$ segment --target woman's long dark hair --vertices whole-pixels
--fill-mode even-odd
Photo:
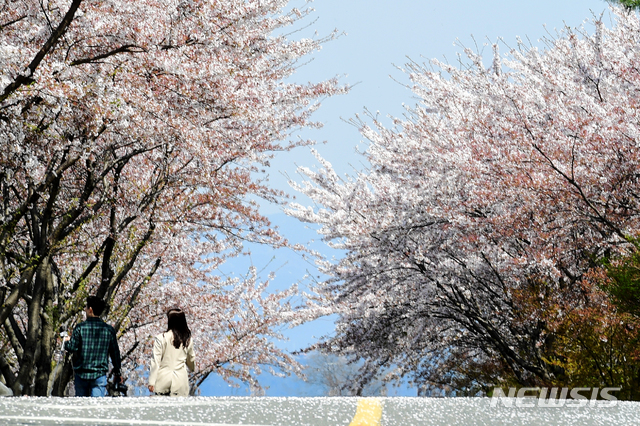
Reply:
[[[179,308],[174,308],[167,311],[168,323],[168,327],[167,331],[171,330],[173,333],[173,344],[175,348],[180,348],[181,345],[187,347],[191,338],[191,332],[187,325],[185,313]]]

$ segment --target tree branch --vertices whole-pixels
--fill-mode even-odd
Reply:
[[[50,52],[58,41],[64,34],[73,20],[74,16],[83,0],[73,0],[72,4],[64,17],[56,29],[51,34],[48,39],[25,70],[25,74],[18,75],[13,82],[6,86],[0,97],[0,102],[2,102],[23,85],[35,82],[32,77],[45,56]]]

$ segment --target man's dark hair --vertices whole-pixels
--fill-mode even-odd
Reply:
[[[87,298],[87,307],[92,309],[94,315],[99,316],[102,314],[106,307],[106,303],[100,298],[96,296],[90,296],[88,297]]]

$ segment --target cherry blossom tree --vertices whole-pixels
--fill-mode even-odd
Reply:
[[[459,392],[473,393],[498,384],[541,385],[572,383],[565,355],[570,346],[557,344],[572,335],[566,319],[599,306],[602,295],[591,291],[596,284],[591,277],[602,265],[602,259],[625,255],[635,250],[629,239],[638,237],[640,202],[637,191],[639,160],[640,24],[636,15],[614,8],[615,25],[608,29],[599,18],[593,21],[594,31],[566,28],[555,38],[546,39],[546,48],[540,50],[521,41],[504,56],[494,44],[492,62],[486,67],[480,54],[465,48],[466,59],[456,66],[434,60],[427,64],[409,63],[406,68],[420,102],[388,129],[374,114],[352,120],[370,145],[364,154],[371,167],[350,177],[339,177],[326,160],[319,158],[321,169],[300,168],[307,181],[293,186],[313,199],[317,207],[293,206],[289,213],[303,221],[318,223],[325,242],[346,254],[336,262],[322,261],[321,266],[332,278],[322,286],[327,306],[335,305],[339,318],[336,335],[318,347],[367,360],[359,381],[366,382],[380,367],[397,366],[399,375],[410,374],[420,386],[455,384]],[[637,354],[630,353],[630,362],[638,363]],[[618,314],[610,308],[613,323]]]
[[[320,98],[343,92],[335,80],[305,84],[287,83],[302,57],[318,49],[324,40],[293,40],[279,33],[311,12],[309,8],[285,10],[286,0],[201,0],[119,1],[75,0],[23,1],[0,1],[0,186],[2,205],[0,228],[0,321],[2,325],[0,359],[1,378],[16,394],[63,395],[72,374],[69,359],[61,354],[59,333],[76,325],[87,294],[98,294],[111,304],[106,319],[116,327],[128,377],[134,382],[142,380],[151,345],[150,337],[165,327],[164,312],[177,304],[186,310],[199,349],[198,372],[191,379],[195,388],[211,373],[254,383],[261,366],[274,366],[285,372],[296,371],[296,363],[273,344],[284,324],[306,320],[293,303],[296,288],[270,294],[253,270],[243,280],[221,280],[214,271],[226,258],[242,253],[244,241],[280,246],[289,245],[257,211],[256,196],[277,202],[281,195],[258,177],[274,152],[309,143],[289,137],[300,127],[318,125],[309,119]]]

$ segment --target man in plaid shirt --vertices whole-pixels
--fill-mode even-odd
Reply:
[[[95,296],[88,296],[85,309],[87,319],[74,329],[71,337],[65,337],[64,349],[73,353],[73,366],[75,374],[74,380],[76,396],[86,396],[101,397],[106,396],[107,375],[109,362],[107,358],[111,358],[115,380],[122,382],[120,374],[121,362],[119,349],[114,328],[103,321],[100,317],[106,306],[103,300]]]

